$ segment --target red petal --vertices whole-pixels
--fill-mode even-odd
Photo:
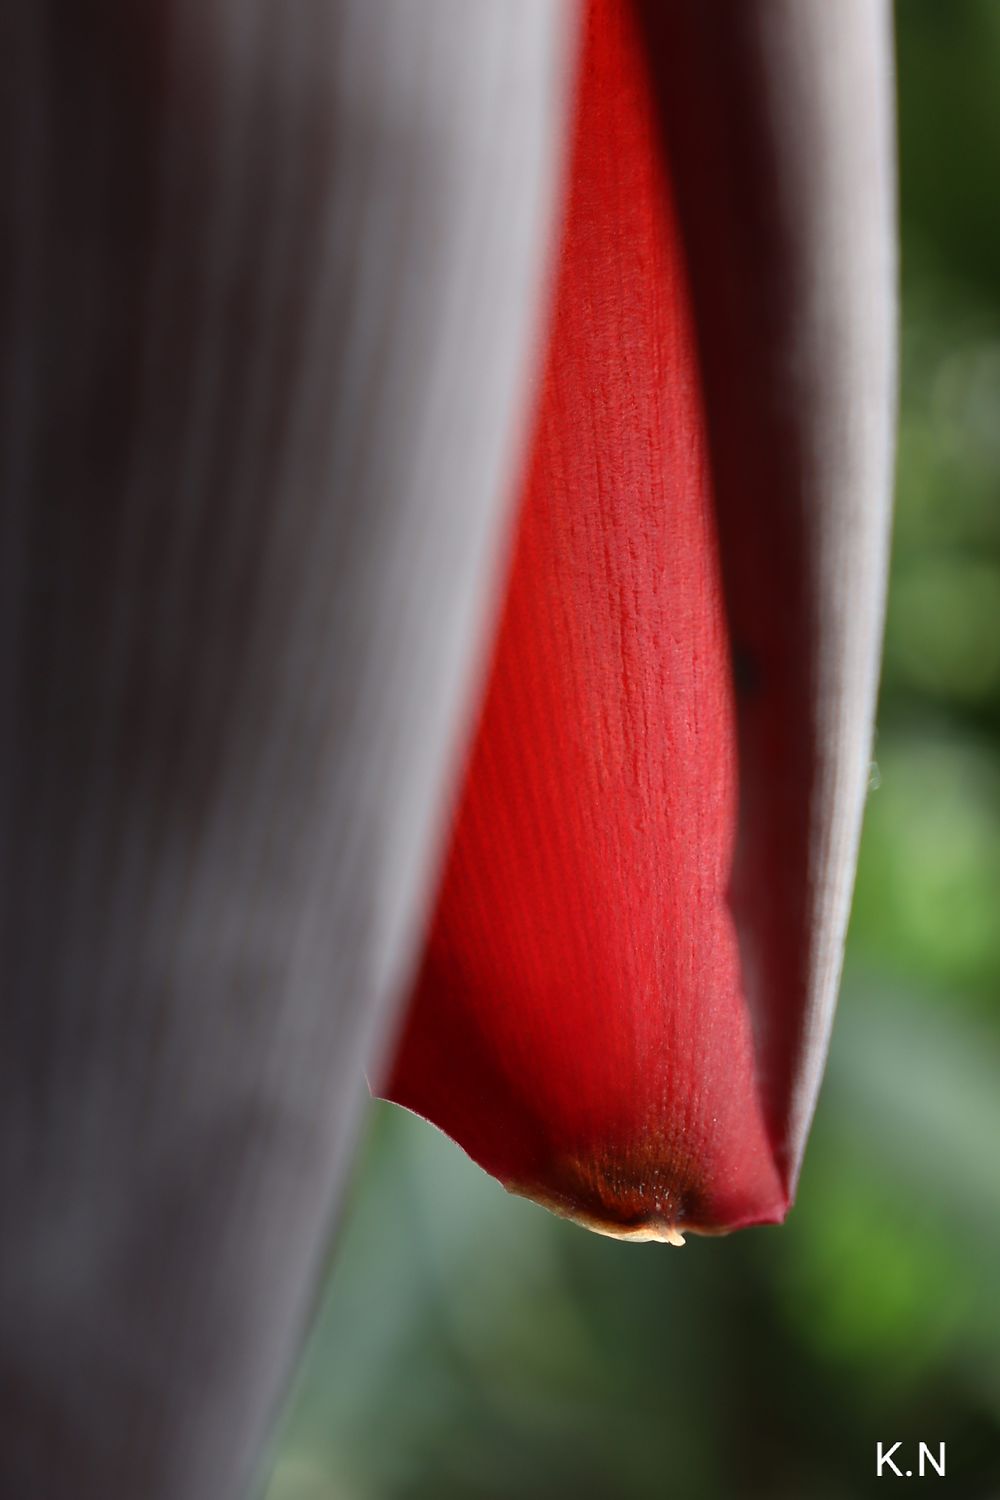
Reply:
[[[735,831],[735,730],[703,416],[687,280],[642,50],[624,6],[601,6],[593,13],[585,48],[549,365],[498,647],[427,951],[387,1096],[438,1123],[503,1184],[606,1232],[667,1237],[678,1227],[711,1230],[782,1218],[788,1200],[768,1138],[726,890]]]

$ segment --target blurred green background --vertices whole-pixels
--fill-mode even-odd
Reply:
[[[882,1492],[874,1473],[875,1440],[947,1445],[947,1477],[923,1482],[972,1500],[1000,1497],[1000,692],[1000,0],[901,0],[897,10],[903,258],[902,412],[896,532],[878,743],[841,1009],[797,1206],[787,1225],[672,1250],[603,1241],[507,1195],[434,1130],[387,1106],[377,1107],[311,1350],[270,1469],[268,1500],[637,1500],[660,1496],[832,1500]]]

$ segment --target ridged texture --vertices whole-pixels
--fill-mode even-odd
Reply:
[[[739,8],[595,0],[591,5],[548,373],[502,628],[429,941],[387,1094],[439,1124],[506,1185],[607,1234],[674,1239],[686,1229],[714,1232],[782,1218],[790,1201],[820,1077],[835,995],[868,766],[880,639],[894,411],[894,288],[889,37],[883,6],[759,3]]]
[[[390,1019],[431,887],[442,817],[506,538],[505,499],[518,461],[559,173],[572,10],[552,0],[309,0],[174,0],[140,6],[121,0],[2,5],[0,355],[0,985],[0,1493],[23,1500],[220,1500],[243,1493],[299,1340],[362,1104],[363,1072]]]

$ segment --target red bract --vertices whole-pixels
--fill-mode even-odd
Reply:
[[[740,752],[750,754],[750,813],[737,766],[737,719],[711,475],[733,476],[711,453],[704,390],[684,249],[643,42],[626,6],[594,5],[584,47],[553,321],[537,429],[497,644],[434,918],[387,1095],[439,1125],[506,1186],[605,1234],[679,1242],[682,1231],[716,1232],[784,1218],[811,1105],[796,1095],[809,993],[808,893],[798,896],[781,961],[772,952],[789,883],[809,884],[811,832],[823,822],[811,804],[815,727],[806,710],[813,644],[802,595],[808,579],[792,506],[786,509],[789,598],[763,598],[755,630],[753,601],[731,553],[742,532],[755,558],[756,512],[717,506],[727,532],[726,577],[753,648],[740,719]],[[743,800],[739,877],[763,888],[740,891],[744,955],[762,950],[761,974],[782,980],[764,997],[745,986],[728,894],[738,822],[738,782]],[[769,802],[753,781],[758,744],[772,744],[775,774],[792,765],[799,779]],[[780,642],[784,603],[798,642],[790,653]],[[755,836],[753,818],[763,805],[768,829]]]

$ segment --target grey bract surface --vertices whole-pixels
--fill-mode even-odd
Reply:
[[[0,1491],[34,1500],[219,1500],[244,1492],[300,1339],[366,1094],[363,1074],[390,1024],[428,898],[506,542],[545,296],[572,56],[572,10],[556,0],[309,0],[172,0],[154,6],[108,3],[4,6],[0,415],[0,902],[3,1042],[0,1071]]]

